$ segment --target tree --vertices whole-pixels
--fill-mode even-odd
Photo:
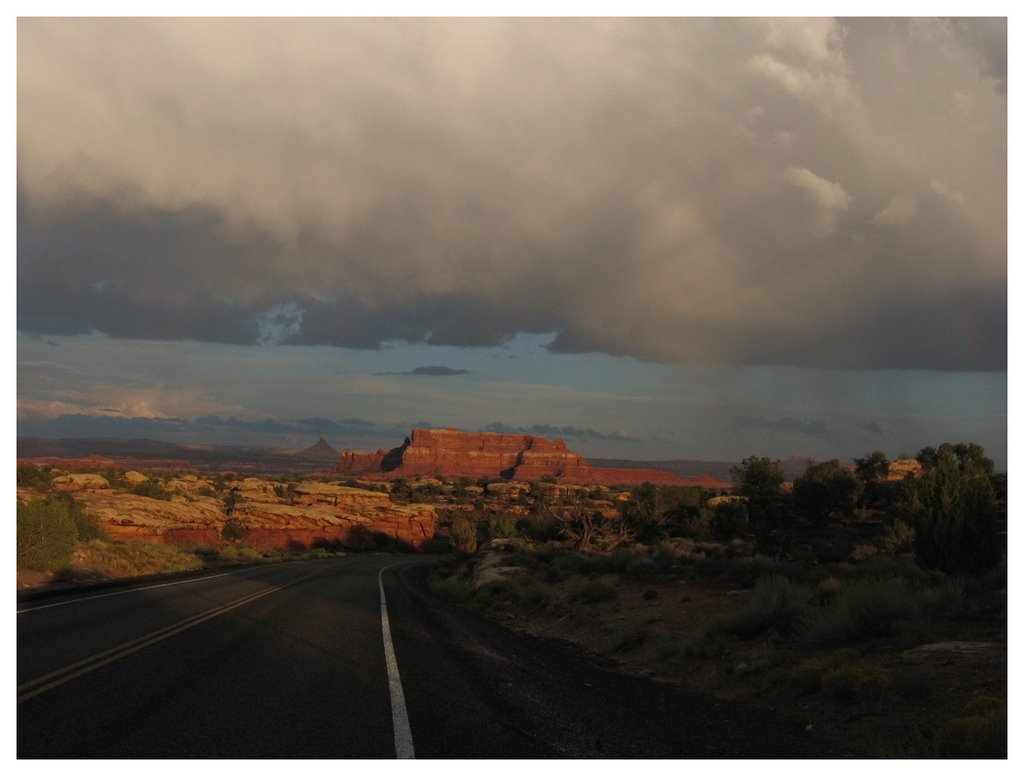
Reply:
[[[833,459],[822,463],[811,463],[804,474],[794,482],[793,495],[794,504],[800,512],[820,526],[824,526],[834,515],[849,515],[856,504],[863,486],[859,480],[837,460]]]
[[[941,457],[944,452],[949,452],[955,457],[961,469],[968,467],[981,471],[991,476],[994,470],[994,462],[986,456],[983,447],[975,443],[942,443],[938,449],[929,446],[920,450],[916,457],[925,469],[932,469],[937,466]]]
[[[732,468],[730,473],[735,484],[735,493],[746,498],[749,521],[755,535],[755,551],[778,556],[789,546],[792,517],[787,507],[787,495],[783,487],[785,476],[780,462],[769,457],[747,457],[740,465]]]
[[[784,472],[779,461],[764,457],[753,456],[744,459],[740,465],[731,468],[730,474],[735,484],[735,493],[745,497],[750,501],[773,501],[782,495],[785,478]]]
[[[888,476],[890,465],[885,453],[881,451],[875,451],[862,458],[854,459],[856,474],[865,484],[871,484],[882,480]]]
[[[995,495],[983,450],[977,445],[944,445],[927,456],[927,473],[907,487],[903,509],[913,519],[915,531],[914,548],[915,558],[923,567],[934,568],[950,573],[982,573],[992,567],[1000,555],[995,517]]]

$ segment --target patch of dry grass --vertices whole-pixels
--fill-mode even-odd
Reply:
[[[195,554],[177,546],[136,542],[115,542],[93,539],[78,545],[72,558],[71,573],[75,578],[99,580],[196,570],[204,567],[203,561]]]

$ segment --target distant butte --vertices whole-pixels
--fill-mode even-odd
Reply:
[[[315,460],[336,461],[341,454],[339,451],[329,445],[321,435],[317,443],[299,452],[297,457]]]
[[[613,468],[592,468],[581,455],[568,449],[563,439],[549,440],[545,437],[523,434],[473,433],[449,429],[414,429],[402,445],[385,452],[343,451],[333,473],[345,476],[363,476],[388,478],[429,476],[450,479],[464,477],[532,481],[550,478],[561,484],[636,485],[646,482],[658,485],[681,485],[684,481],[669,472],[647,469]]]

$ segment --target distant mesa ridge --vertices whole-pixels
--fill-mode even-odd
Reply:
[[[533,481],[553,477],[558,483],[571,484],[634,485],[649,482],[653,484],[678,485],[684,481],[669,472],[647,469],[592,467],[580,454],[568,449],[561,437],[552,441],[544,437],[526,434],[472,433],[450,429],[414,429],[402,445],[387,451],[344,451],[333,472],[345,476],[416,477],[429,476],[450,479],[462,477]]]

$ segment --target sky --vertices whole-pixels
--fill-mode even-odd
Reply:
[[[17,435],[45,437],[134,436],[178,441],[306,447],[322,435],[339,450],[397,446],[412,426],[561,435],[572,449],[595,458],[740,460],[750,455],[851,459],[877,449],[894,456],[946,441],[978,441],[1003,469],[1007,460],[1008,281],[1007,26],[1005,18],[733,18],[151,18],[20,18],[17,23]]]

